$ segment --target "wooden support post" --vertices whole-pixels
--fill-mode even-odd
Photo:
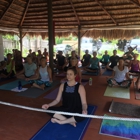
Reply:
[[[52,39],[54,39],[53,24],[53,19],[52,4],[52,0],[47,0],[48,14],[48,32],[49,46],[49,65],[52,70],[52,74],[53,72],[53,68],[54,70],[53,63],[53,50],[54,40]]]
[[[20,35],[20,46],[21,56],[22,54],[22,29],[20,27],[19,31]]]
[[[80,56],[81,44],[81,34],[80,29],[81,31],[81,25],[78,25],[78,54],[80,58]]]

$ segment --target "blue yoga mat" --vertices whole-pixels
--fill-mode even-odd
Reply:
[[[58,123],[53,123],[50,121],[43,126],[30,140],[81,140],[83,137],[89,124],[91,119],[87,118],[83,121],[78,123],[77,124],[76,128],[69,124],[62,125],[56,124]],[[88,106],[88,114],[94,114],[94,111],[95,113],[97,107],[95,106]]]
[[[16,80],[9,83],[7,83],[5,84],[0,86],[0,89],[3,90],[10,90],[17,87],[18,85],[18,81],[21,81],[22,86],[27,85],[25,84],[30,84],[26,81],[22,80]]]
[[[106,71],[101,75],[107,76],[111,76],[112,75],[112,71],[108,70],[104,70]]]

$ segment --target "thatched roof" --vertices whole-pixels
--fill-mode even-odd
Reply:
[[[95,38],[99,37],[116,38],[125,38],[123,37],[129,38],[135,36],[140,35],[140,0],[53,0],[53,20],[55,24],[55,34],[59,36],[64,36],[68,35],[72,33],[76,35],[78,30],[78,25],[81,25],[81,34],[87,36],[95,37]],[[36,35],[40,34],[43,36],[47,36],[48,28],[48,23],[47,0],[0,0],[0,31],[13,32],[18,33],[20,27],[24,33],[28,33],[31,35]]]

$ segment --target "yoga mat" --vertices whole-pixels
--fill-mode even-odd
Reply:
[[[135,95],[135,99],[140,100],[140,90],[139,92],[136,88],[135,82],[134,85],[134,89]]]
[[[55,99],[56,99],[58,93],[59,87],[55,89],[44,97],[45,98],[54,100]],[[81,83],[85,86],[88,82],[83,82]]]
[[[108,85],[104,94],[104,96],[114,97],[119,98],[130,99],[130,95],[129,88],[115,87],[110,87]]]
[[[140,140],[140,122],[136,122],[132,121],[133,122],[127,121],[115,120],[111,120],[103,119],[101,126],[100,131],[99,133],[105,135],[117,137],[122,138],[133,140]],[[107,116],[109,115],[104,115]]]
[[[48,91],[53,88],[55,88],[53,87],[59,84],[59,81],[54,81],[51,87],[47,87],[43,90],[33,87],[29,88],[25,91],[18,93],[17,96],[20,96],[32,98],[36,98]]]
[[[22,86],[27,85],[25,84],[30,84],[26,81],[22,80],[16,80],[9,83],[7,83],[5,84],[0,86],[0,90],[10,90],[18,86],[18,81],[21,81]]]
[[[107,70],[106,69],[102,75],[107,76],[111,76],[112,75],[112,71]]]
[[[53,123],[50,121],[43,126],[30,140],[81,140],[83,137],[89,124],[91,119],[88,118],[83,121],[76,124],[78,126],[74,127],[72,125],[68,124],[60,125],[56,123]],[[88,114],[94,114],[95,111],[97,107],[95,106],[88,106]]]
[[[97,76],[98,74],[98,72],[82,72],[82,75],[86,75]]]
[[[136,117],[140,118],[140,106],[136,105],[130,104],[125,103],[117,102],[112,101],[111,105],[109,109],[109,112],[112,113],[124,115]]]

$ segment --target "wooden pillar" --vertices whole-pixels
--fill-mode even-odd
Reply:
[[[53,47],[54,43],[53,45],[54,41],[53,39],[54,39],[53,24],[53,19],[52,4],[52,0],[47,0],[48,14],[48,33],[49,47],[49,65],[52,70],[53,73],[53,67],[54,69],[53,64]]]
[[[19,29],[20,37],[20,46],[21,56],[22,54],[22,29]]]
[[[81,34],[80,29],[81,31],[81,25],[78,25],[78,54],[80,58],[80,56],[81,44]]]
[[[0,34],[0,61],[3,61],[4,59],[4,46],[3,41],[2,34]]]

